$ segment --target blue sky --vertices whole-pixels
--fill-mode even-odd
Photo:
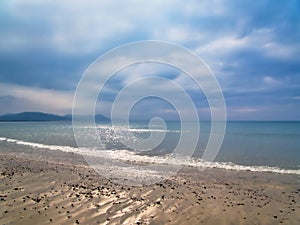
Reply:
[[[299,0],[279,1],[274,0],[254,1],[139,1],[124,1],[68,0],[59,2],[47,0],[2,0],[0,4],[0,114],[27,111],[41,111],[62,114],[71,114],[73,98],[76,87],[86,68],[98,57],[110,49],[129,42],[151,39],[173,42],[193,50],[207,63],[215,74],[222,88],[227,107],[228,119],[233,120],[300,120],[300,4]],[[152,99],[136,107],[136,115],[140,117],[151,111],[158,115],[168,113],[173,116],[173,109],[166,104]],[[195,102],[200,114],[206,110],[207,106],[200,91],[195,91],[192,85],[171,70],[167,75],[170,79],[180,81]],[[108,91],[99,104],[109,105],[118,91],[122,86],[124,78],[120,75],[110,81]],[[105,114],[110,110],[98,111]]]

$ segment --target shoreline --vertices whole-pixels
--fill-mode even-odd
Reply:
[[[126,162],[132,163],[151,164],[153,163],[158,164],[171,164],[179,165],[195,167],[201,168],[205,170],[214,168],[235,171],[267,172],[277,173],[284,174],[288,174],[300,175],[300,169],[292,168],[287,168],[275,166],[267,165],[246,165],[229,162],[218,161],[210,162],[206,162],[199,160],[195,160],[185,161],[184,162],[185,158],[183,158],[184,164],[180,161],[181,159],[172,158],[169,163],[165,158],[160,158],[159,159],[159,155],[150,157],[146,154],[137,154],[132,157],[132,152],[125,150],[118,150],[123,153],[116,155],[114,150],[107,150],[105,154],[108,154],[108,160],[117,160],[121,159]],[[43,144],[23,141],[21,140],[0,137],[0,141],[4,142],[7,146],[8,149],[11,149],[10,144],[13,148],[17,145],[19,145],[21,152],[25,154],[29,152],[22,149],[29,149],[31,153],[35,154],[31,148],[37,149],[37,151],[41,151],[47,155],[51,155],[51,153],[47,153],[46,149],[53,154],[57,152],[86,155],[86,157],[99,157],[99,159],[103,158],[104,161],[107,158],[96,154],[92,155],[84,149],[79,149],[75,147],[67,146],[60,146]],[[158,157],[158,158],[153,159],[153,157]],[[179,161],[174,162],[174,159]],[[0,152],[2,151],[0,148]]]
[[[300,180],[298,175],[288,175],[263,172],[235,171],[216,169],[208,169],[201,172],[191,167],[185,167],[174,176],[155,184],[144,186],[130,186],[114,183],[98,174],[86,164],[82,156],[58,151],[54,154],[46,150],[42,159],[33,154],[20,154],[16,152],[0,151],[0,166],[1,176],[0,193],[1,197],[0,208],[0,224],[300,224]]]

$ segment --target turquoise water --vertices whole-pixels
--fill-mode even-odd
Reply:
[[[227,122],[227,127],[224,140],[221,148],[215,160],[217,166],[226,168],[225,164],[235,169],[247,169],[249,165],[254,168],[265,167],[284,169],[300,172],[300,122]],[[112,154],[129,151],[134,151],[135,154],[144,155],[148,157],[157,156],[163,157],[171,154],[176,146],[179,136],[185,132],[190,133],[194,130],[181,131],[179,122],[167,122],[167,131],[159,126],[149,128],[147,123],[143,122],[136,122],[131,124],[130,130],[123,123],[113,127],[108,124],[97,124],[97,134],[104,144],[104,148]],[[9,123],[0,123],[0,149],[11,150],[21,149],[25,145],[33,149],[38,148],[43,148],[51,150],[74,151],[76,152],[77,144],[74,138],[72,124],[69,122],[25,122]],[[156,133],[161,132],[167,135],[160,145],[150,151],[143,152],[136,152],[124,144],[124,141],[137,142],[148,137],[151,132]],[[202,122],[200,125],[201,129],[200,134],[200,140],[194,151],[193,158],[200,159],[206,146],[210,131],[210,122]],[[90,127],[86,125],[81,128],[84,135]],[[131,157],[130,154],[126,154],[122,157]],[[186,146],[186,148],[193,148],[193,146]],[[187,162],[185,157],[183,162]],[[195,161],[191,160],[191,164]]]

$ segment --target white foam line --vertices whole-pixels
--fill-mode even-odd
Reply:
[[[167,130],[151,129],[137,129],[132,128],[128,129],[128,131],[133,132],[158,132],[171,133],[176,132],[174,133],[178,133],[181,131],[177,130]]]
[[[239,165],[229,162],[206,162],[200,159],[196,159],[188,157],[177,156],[173,155],[159,156],[151,156],[139,155],[131,151],[125,150],[103,150],[88,148],[76,148],[68,146],[47,145],[43,144],[23,141],[1,137],[0,136],[0,141],[4,141],[13,143],[21,145],[29,146],[35,148],[39,148],[53,150],[59,150],[65,152],[71,152],[88,156],[92,156],[99,157],[106,159],[126,161],[136,162],[140,162],[156,164],[177,165],[198,167],[205,168],[216,168],[228,170],[242,171],[263,172],[268,172],[284,174],[291,174],[300,175],[300,169],[296,170],[290,169],[284,169],[276,167],[262,166],[251,166]]]
[[[151,129],[135,128],[128,128],[124,126],[97,126],[98,131],[99,130],[104,129],[108,129],[116,131],[121,131],[138,132],[162,132],[166,133],[173,132],[178,133],[181,131],[177,130],[172,130],[156,129]]]
[[[21,145],[28,146],[36,148],[40,148],[52,150],[60,150],[66,152],[78,152],[78,148],[74,148],[69,146],[65,146],[47,145],[38,143],[22,141],[14,139],[7,138],[1,137],[0,136],[0,141],[4,141],[13,143]]]

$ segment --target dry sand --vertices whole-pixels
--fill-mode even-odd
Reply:
[[[0,224],[88,224],[240,224],[300,224],[300,186],[299,176],[293,175],[283,175],[271,173],[263,173],[228,171],[217,169],[212,169],[201,172],[195,168],[185,168],[173,177],[159,183],[148,186],[134,187],[113,183],[97,174],[87,165],[81,157],[74,154],[68,156],[69,161],[47,160],[41,158],[13,153],[0,153]]]

